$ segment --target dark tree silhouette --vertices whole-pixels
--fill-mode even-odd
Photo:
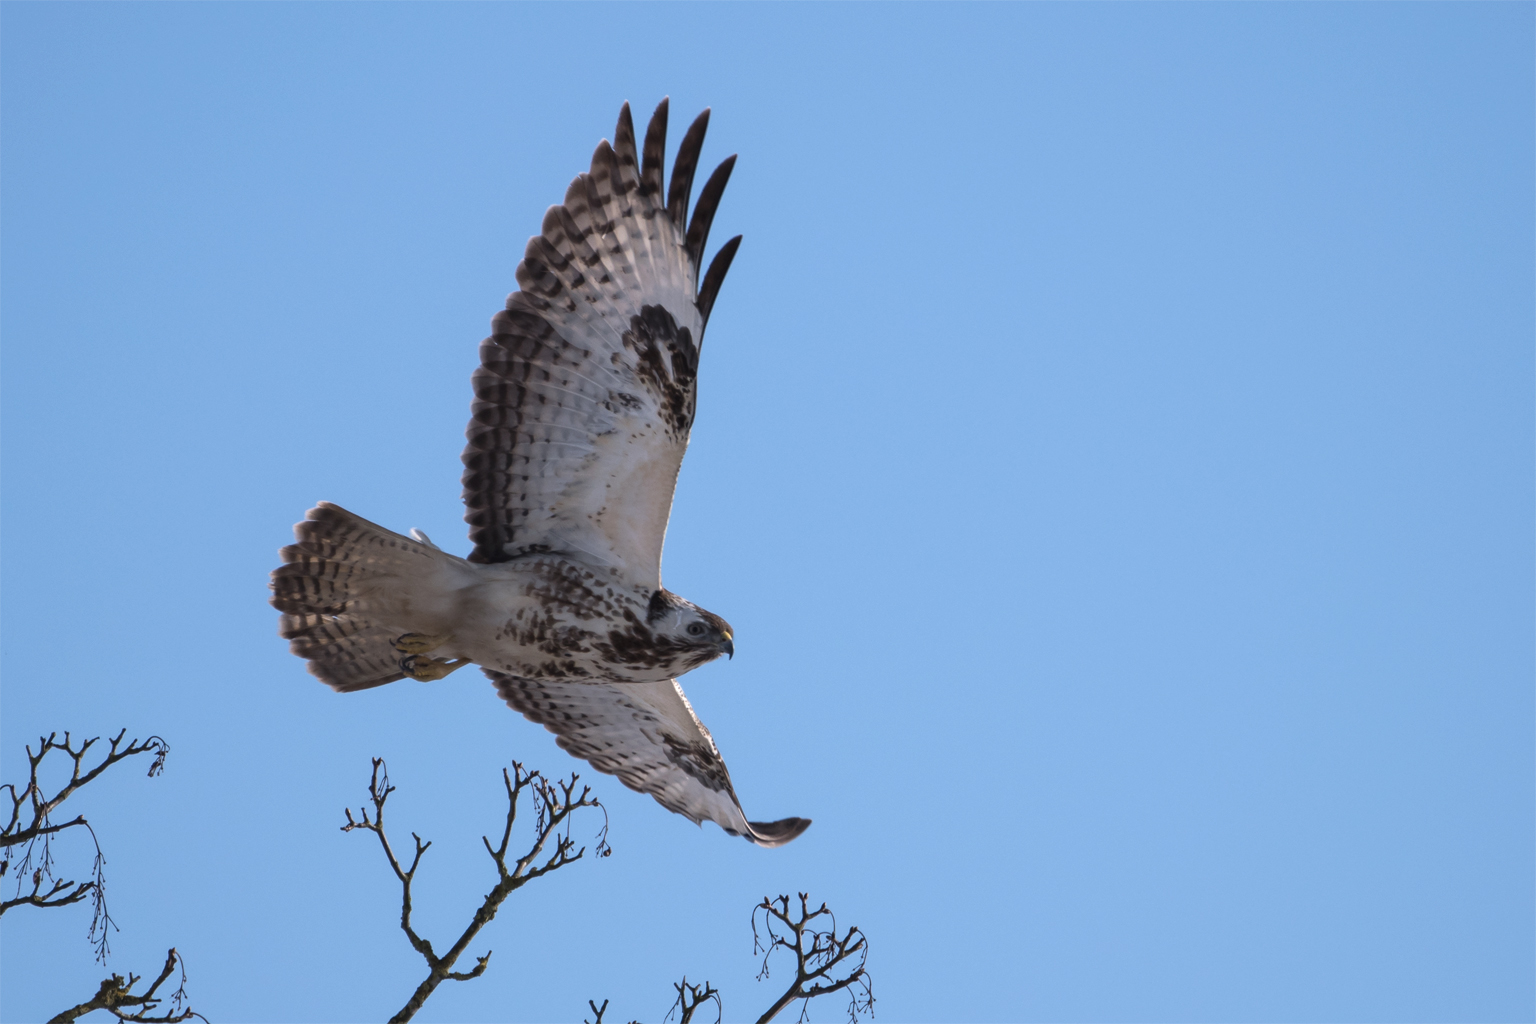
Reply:
[[[160,974],[144,993],[135,995],[131,991],[141,978],[131,973],[127,979],[115,974],[103,981],[97,993],[92,999],[62,1012],[49,1020],[46,1024],[69,1024],[85,1014],[100,1009],[106,1009],[120,1021],[142,1024],[175,1024],[196,1017],[206,1023],[206,1019],[188,1006],[185,990],[186,978],[184,962],[176,949],[168,950],[167,960]],[[163,1000],[155,994],[179,966],[181,970],[179,987],[171,994],[168,1012],[154,1016],[154,1011]]]
[[[147,772],[151,778],[161,773],[170,747],[156,735],[141,743],[137,738],[124,746],[125,730],[109,740],[108,752],[93,767],[86,767],[87,754],[101,737],[90,738],[75,746],[68,731],[60,741],[56,732],[40,738],[36,753],[28,744],[29,779],[24,789],[8,783],[0,786],[0,790],[9,790],[13,804],[9,819],[0,835],[0,880],[11,870],[13,859],[19,851],[21,859],[15,867],[16,897],[0,902],[0,914],[19,906],[58,907],[69,905],[90,897],[94,908],[89,934],[100,963],[110,954],[109,933],[115,926],[106,907],[104,873],[105,858],[93,829],[83,815],[55,825],[50,815],[75,793],[102,775],[107,769],[124,760],[147,752],[155,755]],[[71,828],[83,828],[90,834],[96,850],[91,881],[78,882],[55,876],[52,839]],[[70,778],[52,795],[47,795],[39,778],[44,763],[56,751],[72,761]]]
[[[143,754],[154,754],[147,773],[150,778],[161,774],[170,746],[158,736],[123,743],[126,729],[108,740],[108,749],[94,765],[87,766],[88,755],[100,736],[75,743],[68,732],[40,737],[37,751],[26,747],[30,775],[25,788],[3,783],[0,791],[8,790],[13,806],[0,836],[0,880],[10,871],[18,852],[21,860],[15,864],[16,890],[14,898],[0,901],[0,914],[19,906],[50,908],[68,906],[90,897],[94,909],[88,935],[100,964],[110,956],[109,934],[117,928],[106,907],[104,869],[105,857],[93,828],[83,814],[55,825],[50,816],[69,798],[119,762]],[[131,992],[142,979],[137,975],[110,975],[92,998],[52,1017],[49,1024],[66,1024],[89,1012],[105,1008],[119,1020],[153,1024],[176,1024],[194,1017],[205,1019],[187,1005],[184,958],[172,947],[161,973],[143,994]],[[72,828],[83,828],[91,837],[95,852],[90,880],[81,883],[56,876],[52,845],[54,838]],[[71,764],[69,778],[49,796],[40,780],[46,760],[57,751]],[[165,1012],[157,1016],[154,1012],[165,999],[156,994],[179,967],[180,981]]]
[[[583,807],[603,808],[585,785],[578,788],[578,774],[555,782],[517,762],[502,772],[508,806],[499,845],[482,836],[482,841],[498,872],[498,881],[452,947],[441,955],[412,926],[413,882],[430,843],[411,832],[414,848],[407,866],[395,852],[384,828],[384,811],[389,795],[394,792],[383,758],[373,758],[369,790],[373,810],[347,811],[343,832],[364,829],[375,833],[401,888],[401,927],[411,945],[425,959],[429,973],[390,1023],[410,1021],[444,980],[467,981],[485,974],[492,952],[477,958],[473,969],[461,972],[453,969],[481,929],[493,919],[505,899],[528,882],[580,860],[585,852],[570,839],[570,817]],[[755,952],[764,955],[759,981],[769,978],[769,960],[782,949],[794,957],[795,974],[789,986],[758,1021],[764,1024],[796,1000],[802,1000],[800,1022],[807,1021],[810,1000],[842,991],[849,992],[848,1018],[856,1024],[862,1014],[873,1015],[874,998],[866,963],[869,944],[857,926],[839,933],[835,917],[825,903],[812,911],[807,894],[800,893],[798,911],[792,908],[790,897],[764,898],[751,913]],[[685,979],[673,985],[676,995],[664,1019],[692,1024],[700,1007],[713,1001],[717,1024],[723,1019],[722,994],[709,983],[691,984]],[[534,834],[525,854],[513,861],[508,852],[520,802],[525,792],[532,802],[535,815]],[[603,1024],[610,1002],[605,999],[601,1005],[590,999],[591,1024]],[[606,811],[594,852],[608,857]]]
[[[788,896],[766,899],[753,908],[754,953],[764,954],[758,981],[769,978],[769,959],[781,949],[795,957],[795,976],[784,992],[757,1021],[765,1024],[797,999],[803,1000],[799,1020],[806,1023],[810,999],[848,990],[847,1019],[856,1024],[862,1014],[873,1016],[874,999],[871,980],[866,968],[868,949],[866,936],[855,926],[839,934],[834,914],[825,903],[812,911],[807,893],[800,893],[798,910],[793,910]],[[677,994],[665,1019],[678,1015],[678,1024],[691,1024],[695,1012],[706,1002],[714,1001],[718,1023],[724,1017],[720,993],[707,981],[701,985],[690,984],[686,978],[673,986]],[[601,1024],[609,1003],[606,999],[601,1007],[589,1000],[595,1019],[584,1024]]]
[[[849,990],[848,1018],[854,1023],[862,1012],[873,1014],[874,1001],[871,982],[865,966],[868,953],[867,939],[857,927],[850,927],[839,937],[835,916],[824,903],[814,911],[809,909],[807,893],[799,893],[799,910],[792,911],[789,897],[766,898],[753,909],[754,952],[763,952],[763,964],[758,980],[769,978],[769,959],[782,948],[796,957],[795,976],[788,988],[759,1019],[757,1024],[765,1024],[796,999],[803,999],[800,1022],[807,1021],[809,1000],[844,990]],[[759,912],[762,916],[762,932],[759,931]]]
[[[691,985],[684,976],[681,982],[673,984],[678,995],[665,1019],[669,1020],[674,1012],[679,1012],[679,1024],[690,1024],[695,1013],[701,1004],[712,1001],[715,1003],[717,1017],[716,1024],[720,1024],[723,1017],[723,1007],[718,990],[714,989],[708,981],[701,985]]]
[[[439,957],[430,941],[418,935],[412,924],[412,883],[423,856],[432,843],[412,833],[415,848],[408,868],[402,866],[385,833],[383,819],[385,804],[394,787],[389,783],[386,763],[375,757],[368,791],[374,810],[371,820],[365,808],[355,820],[349,808],[343,831],[365,829],[375,833],[402,889],[401,927],[411,944],[426,961],[429,973],[399,1012],[391,1020],[391,1024],[409,1021],[444,980],[467,981],[485,974],[492,952],[488,950],[467,973],[452,969],[479,931],[493,919],[504,899],[528,882],[580,860],[586,848],[577,849],[569,834],[569,820],[576,811],[588,807],[603,808],[586,785],[577,790],[578,775],[573,773],[568,780],[551,780],[515,761],[510,772],[502,770],[508,803],[503,834],[495,848],[485,836],[481,838],[496,867],[499,879],[454,945]],[[535,814],[534,838],[526,853],[508,865],[508,851],[519,803],[525,792],[530,796]],[[595,851],[602,858],[608,856],[606,812],[604,825],[598,833]],[[554,850],[540,863],[546,846],[553,839]]]

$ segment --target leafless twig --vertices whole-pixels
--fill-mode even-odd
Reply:
[[[583,1019],[583,1024],[603,1024],[603,1018],[609,1004],[609,1000],[605,999],[601,1007],[596,1004],[594,1000],[589,1000],[588,1003],[594,1015],[594,1020],[589,1022]]]
[[[40,739],[36,753],[28,745],[29,781],[20,790],[15,784],[0,784],[0,792],[8,790],[13,805],[0,836],[0,878],[12,868],[13,850],[21,846],[21,857],[15,871],[16,883],[15,898],[0,901],[0,915],[16,906],[61,907],[92,897],[93,913],[89,934],[99,961],[104,963],[110,951],[108,938],[115,925],[107,911],[104,888],[104,856],[89,823],[83,815],[59,824],[52,824],[51,814],[67,799],[119,761],[144,753],[155,754],[147,774],[152,777],[161,773],[169,748],[164,740],[154,735],[141,743],[137,738],[124,744],[125,729],[109,740],[109,748],[98,764],[87,768],[85,757],[100,737],[88,739],[76,745],[67,731],[60,741],[56,732]],[[52,838],[73,827],[83,827],[90,833],[96,849],[91,880],[82,882],[58,878],[54,873]],[[53,795],[46,795],[38,778],[44,761],[53,751],[59,751],[72,761],[71,775]]]
[[[857,927],[851,927],[839,938],[835,917],[824,902],[815,912],[808,908],[808,894],[799,893],[800,910],[792,917],[789,897],[766,898],[753,909],[754,952],[763,953],[763,965],[757,979],[764,980],[769,976],[769,958],[779,949],[789,950],[796,958],[796,975],[789,987],[759,1019],[758,1024],[766,1024],[795,999],[803,999],[800,1018],[802,1024],[808,1019],[808,1007],[810,999],[846,989],[850,992],[848,1014],[850,1022],[856,1022],[861,1013],[873,1014],[874,1000],[870,978],[865,968],[868,952],[866,937]],[[848,972],[840,977],[835,969],[846,963]],[[759,931],[758,912],[763,914],[763,931]]]
[[[185,963],[177,950],[173,948],[168,951],[167,959],[161,973],[144,993],[136,995],[131,991],[142,978],[130,973],[127,978],[116,974],[103,981],[94,997],[51,1018],[48,1024],[69,1024],[85,1014],[104,1008],[120,1021],[138,1024],[178,1024],[196,1016],[206,1024],[207,1019],[187,1006]],[[180,985],[170,997],[170,1006],[161,1015],[151,1015],[163,1000],[155,994],[179,966],[180,970]]]
[[[673,983],[678,996],[663,1021],[670,1020],[674,1012],[680,1012],[679,1024],[690,1024],[694,1014],[701,1004],[710,1001],[715,1003],[717,1011],[717,1019],[716,1024],[720,1024],[723,1016],[723,1005],[718,991],[707,981],[702,985],[695,985],[688,983],[685,976],[680,983]]]
[[[391,1020],[391,1024],[409,1021],[443,980],[467,981],[485,973],[492,951],[477,959],[475,968],[466,972],[453,971],[454,965],[481,929],[493,919],[504,899],[530,881],[581,859],[586,847],[576,848],[569,834],[569,817],[581,807],[602,807],[586,785],[577,789],[578,776],[573,773],[568,780],[547,780],[540,772],[527,770],[515,761],[510,772],[503,770],[508,806],[501,843],[494,848],[487,837],[481,838],[497,869],[499,879],[452,948],[439,957],[428,940],[417,934],[411,922],[413,878],[430,843],[413,833],[414,849],[408,868],[402,867],[384,831],[383,814],[388,795],[394,791],[382,758],[374,758],[369,792],[374,811],[371,820],[365,808],[355,820],[349,808],[342,830],[366,829],[376,834],[392,869],[402,886],[401,926],[411,944],[426,960],[430,972],[400,1011]],[[535,812],[535,836],[527,852],[508,866],[508,850],[519,801],[525,790],[531,795]],[[605,824],[598,834],[595,852],[600,856],[608,856],[606,814],[604,810]],[[555,850],[540,863],[545,846],[553,838]]]

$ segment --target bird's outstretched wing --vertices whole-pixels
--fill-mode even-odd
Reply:
[[[559,746],[637,791],[650,794],[665,807],[694,821],[713,820],[725,831],[766,847],[782,846],[798,836],[812,823],[806,818],[788,818],[768,823],[748,821],[734,792],[727,769],[707,729],[700,722],[677,682],[608,684],[534,680],[487,671],[502,698],[517,711],[556,734]]]
[[[741,237],[726,242],[700,280],[700,268],[710,226],[735,158],[726,159],[705,184],[690,221],[686,211],[709,111],[697,118],[681,142],[669,188],[663,188],[667,101],[663,100],[651,120],[639,156],[628,103],[622,108],[613,143],[599,143],[589,171],[574,179],[562,205],[550,207],[516,272],[521,291],[512,293],[482,347],[464,461],[463,486],[475,562],[500,562],[527,552],[557,551],[617,567],[632,581],[660,587],[660,557],[672,496],[694,415],[699,346],[715,298]]]

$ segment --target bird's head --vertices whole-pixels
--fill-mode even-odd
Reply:
[[[651,599],[647,616],[647,624],[660,638],[664,638],[685,654],[689,667],[697,667],[724,654],[729,658],[734,656],[733,629],[723,618],[663,589],[658,589]]]

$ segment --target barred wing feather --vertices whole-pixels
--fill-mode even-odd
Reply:
[[[629,788],[651,795],[663,806],[696,822],[711,819],[727,832],[766,847],[780,846],[799,836],[811,823],[807,818],[788,818],[773,822],[748,822],[735,793],[727,770],[712,739],[676,682],[611,684],[526,679],[487,671],[507,705],[556,734],[558,746],[606,773],[615,775]]]
[[[621,569],[627,578],[660,587],[660,557],[673,494],[694,414],[699,347],[714,299],[741,239],[726,242],[700,281],[699,269],[713,216],[735,159],[723,162],[704,187],[690,220],[685,215],[709,111],[702,113],[684,136],[667,193],[662,194],[667,101],[663,99],[650,123],[639,159],[628,104],[623,107],[613,143],[599,143],[589,171],[574,179],[562,204],[547,210],[541,233],[530,239],[516,275],[521,289],[510,296],[481,349],[462,481],[475,562],[500,562],[531,552],[558,551]]]

